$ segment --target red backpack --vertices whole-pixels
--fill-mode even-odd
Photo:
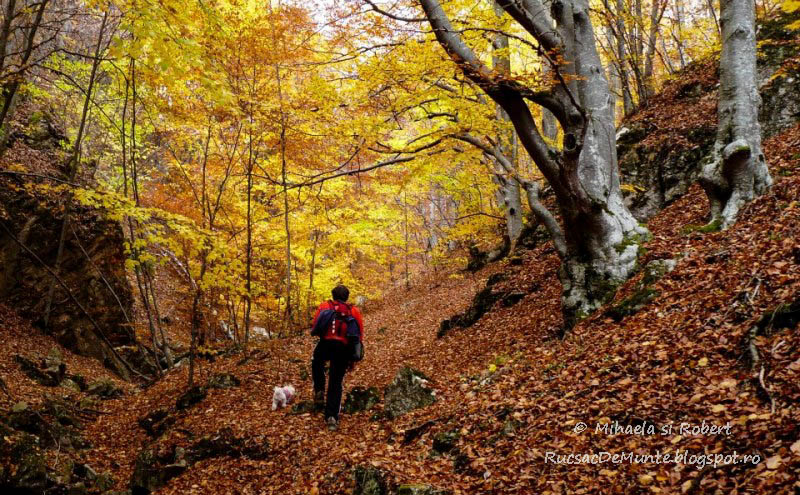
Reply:
[[[314,326],[312,329],[311,334],[326,340],[335,340],[347,344],[351,361],[359,361],[363,359],[364,355],[364,347],[361,341],[361,330],[357,320],[352,314],[352,306],[348,304],[337,301],[328,301],[329,308],[321,311],[318,316]]]
[[[338,340],[343,342],[347,342],[348,331],[348,326],[353,319],[351,307],[349,304],[337,301],[329,301],[333,313],[329,327],[325,329],[321,336],[324,339]]]

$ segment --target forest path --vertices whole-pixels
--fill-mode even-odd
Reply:
[[[403,366],[410,366],[428,375],[439,399],[436,404],[393,421],[369,421],[374,411],[342,416],[337,432],[328,432],[321,414],[291,414],[289,409],[271,411],[273,386],[292,384],[296,387],[299,401],[311,399],[310,358],[317,339],[309,335],[256,342],[252,346],[251,358],[243,364],[241,354],[210,361],[199,360],[196,383],[203,384],[216,373],[232,373],[242,381],[241,387],[222,390],[209,389],[207,398],[189,409],[175,413],[176,422],[163,436],[155,440],[145,434],[137,421],[148,413],[159,408],[173,410],[176,398],[186,389],[186,370],[176,370],[151,387],[120,399],[107,402],[109,412],[88,427],[87,435],[100,447],[90,453],[91,465],[117,473],[118,489],[126,488],[138,454],[145,447],[168,453],[175,446],[188,446],[199,437],[230,428],[239,437],[258,442],[265,441],[274,453],[268,460],[233,459],[221,457],[200,461],[157,493],[222,493],[230,491],[234,482],[238,493],[309,493],[315,485],[325,493],[339,493],[341,480],[348,479],[352,466],[390,459],[406,466],[399,471],[412,474],[420,471],[418,458],[421,453],[411,449],[395,450],[391,444],[396,433],[430,418],[449,417],[460,402],[459,384],[462,375],[487,367],[478,355],[486,352],[486,345],[478,353],[465,353],[463,346],[436,337],[440,322],[465,309],[490,273],[498,270],[496,266],[477,274],[444,272],[408,290],[398,290],[373,308],[364,308],[366,357],[344,380],[344,394],[355,387],[385,387]],[[449,461],[438,460],[442,472],[453,472]]]

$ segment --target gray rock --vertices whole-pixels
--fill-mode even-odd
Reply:
[[[66,370],[66,366],[63,362],[58,364],[57,366],[47,367],[46,362],[43,361],[44,367],[40,366],[32,360],[20,355],[15,355],[14,358],[19,365],[24,374],[38,383],[44,386],[54,387],[59,385],[65,376]]]
[[[451,491],[437,489],[427,484],[404,484],[397,487],[397,495],[448,495],[452,493]]]
[[[412,410],[429,406],[436,402],[435,392],[431,390],[428,384],[429,380],[425,375],[418,371],[408,367],[404,367],[398,373],[392,383],[385,388],[384,393],[384,399],[385,403],[384,410],[387,416],[392,419],[396,418],[405,414]]]
[[[677,264],[677,260],[671,259],[657,259],[649,262],[644,269],[644,275],[641,283],[645,285],[650,285],[661,279],[666,274],[674,270]]]
[[[80,246],[72,234],[66,237],[60,265],[61,276],[75,297],[91,315],[112,345],[133,344],[134,338],[127,317],[133,316],[133,295],[125,268],[125,237],[120,222],[107,219],[99,209],[81,205],[76,200],[73,204],[70,222],[80,240]],[[0,177],[0,203],[3,207],[4,221],[11,232],[31,250],[51,265],[58,249],[57,235],[63,224],[63,192],[56,190],[50,192],[23,187],[31,178],[5,175]],[[51,274],[33,259],[5,232],[0,232],[0,302],[12,307],[23,317],[42,324],[44,305],[53,282]],[[128,372],[83,313],[71,303],[53,304],[48,322],[48,332],[64,347],[79,354],[96,358],[122,377],[129,377]],[[32,116],[30,130],[34,144],[57,135],[46,115]],[[65,174],[61,164],[69,162],[56,155],[52,161],[52,168],[38,173],[58,177]],[[67,300],[67,294],[56,284],[55,301]],[[117,295],[112,294],[98,273],[102,273]],[[80,177],[75,180],[84,186],[88,179]],[[82,246],[90,254],[91,260],[81,251]]]
[[[322,404],[318,404],[311,400],[303,400],[305,401],[300,401],[293,405],[289,412],[294,415],[314,413],[322,412],[324,408]]]
[[[2,442],[0,442],[0,485],[6,489],[5,493],[44,493],[47,482],[46,460],[40,448],[38,438],[32,434],[17,432],[2,426],[0,430],[2,434]],[[10,463],[14,465],[13,470]]]
[[[69,378],[65,378],[60,384],[60,386],[75,392],[80,392],[81,388],[78,383],[77,383],[73,380]]]
[[[241,385],[241,381],[235,376],[231,374],[227,373],[219,373],[210,377],[208,381],[208,386],[211,388],[224,389],[237,387]]]
[[[114,485],[114,479],[112,475],[108,472],[104,472],[97,475],[94,481],[94,485],[97,490],[102,493],[107,491],[111,489]]]
[[[661,259],[652,261],[645,266],[643,277],[636,286],[633,293],[608,309],[605,314],[616,321],[620,321],[626,317],[634,314],[641,310],[651,301],[660,295],[660,291],[652,286],[665,275],[674,269],[678,261],[671,259]]]
[[[380,397],[378,389],[374,387],[366,389],[362,387],[356,387],[347,393],[342,410],[344,413],[349,414],[371,410],[374,406],[380,402]]]
[[[432,453],[435,455],[443,455],[448,454],[454,450],[460,435],[457,429],[449,431],[441,432],[434,436],[432,448]]]
[[[89,384],[86,392],[91,395],[95,395],[103,399],[110,399],[117,398],[123,395],[123,391],[109,378],[104,377],[94,381]]]
[[[353,476],[355,483],[355,488],[352,495],[388,495],[389,491],[385,472],[377,468],[370,466],[356,466],[353,470]]]
[[[497,293],[493,292],[493,287],[496,281],[490,286],[487,280],[487,286],[476,294],[473,298],[472,304],[464,313],[458,314],[448,319],[441,322],[439,330],[437,334],[437,338],[442,338],[453,329],[457,327],[467,328],[474,324],[487,312],[492,308],[495,303],[507,294],[503,292]]]
[[[160,408],[152,411],[145,416],[138,419],[137,423],[152,437],[157,437],[164,433],[169,428],[175,423],[175,417],[170,414],[169,410],[164,408]]]
[[[139,453],[136,459],[132,476],[130,483],[131,490],[133,495],[145,495],[150,493],[165,485],[168,480],[182,473],[186,468],[186,466],[169,465],[165,466],[162,465],[163,460],[158,458],[152,449],[145,449]]]
[[[48,355],[45,359],[45,363],[47,368],[58,368],[63,362],[63,357],[61,352],[58,348],[54,347],[49,351]]]
[[[206,387],[194,386],[181,395],[176,402],[176,409],[181,410],[186,409],[202,401],[207,395]]]
[[[134,469],[130,482],[131,491],[133,495],[146,495],[165,485],[169,480],[181,474],[195,463],[206,459],[225,456],[234,458],[243,457],[254,459],[265,459],[269,454],[269,446],[265,443],[256,444],[248,442],[246,438],[236,437],[230,429],[223,429],[212,435],[203,437],[187,448],[174,447],[171,454],[159,456],[156,452],[163,450],[150,446],[142,450],[136,458]]]

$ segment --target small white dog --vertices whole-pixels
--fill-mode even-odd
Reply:
[[[274,387],[273,401],[272,406],[272,410],[276,410],[279,408],[283,408],[292,403],[295,396],[295,388],[291,385],[287,385],[282,387]]]

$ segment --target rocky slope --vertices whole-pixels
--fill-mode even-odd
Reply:
[[[686,193],[701,169],[701,163],[711,151],[716,131],[717,73],[719,63],[715,60],[698,61],[682,72],[654,98],[651,105],[623,122],[618,133],[618,152],[621,180],[624,184],[626,203],[639,220],[646,220]],[[786,29],[787,24],[796,20],[797,16],[781,16],[761,24],[758,30],[759,46],[758,75],[762,105],[760,115],[763,137],[768,138],[792,127],[800,118],[800,78],[798,74],[800,47],[794,33]]]
[[[62,182],[66,178],[63,166],[68,159],[62,147],[64,135],[43,112],[30,112],[24,127],[18,126],[13,136],[12,147],[3,158],[0,170],[0,301],[13,308],[52,335],[65,347],[85,356],[94,357],[122,376],[128,377],[129,372],[111,347],[133,344],[133,329],[128,318],[132,315],[132,294],[125,270],[124,237],[120,223],[105,219],[102,212],[72,202],[59,273],[74,297],[86,311],[79,308],[44,265],[54,269],[67,202],[66,190]],[[50,315],[46,326],[43,320],[51,289],[53,294]],[[88,179],[81,176],[78,183],[86,184]]]

